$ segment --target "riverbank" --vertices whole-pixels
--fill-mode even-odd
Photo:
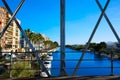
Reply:
[[[98,52],[98,51],[89,50],[90,49],[86,50],[86,52],[91,52],[91,53],[100,54],[101,56],[105,56],[111,59],[111,58],[115,60],[119,59],[120,60],[120,53],[117,53],[115,51],[112,50],[102,50]],[[66,45],[66,47],[72,49],[72,50],[76,50],[76,51],[83,51],[85,49],[85,46],[82,47],[78,45]],[[111,54],[112,53],[112,55]],[[112,56],[112,57],[111,57]]]

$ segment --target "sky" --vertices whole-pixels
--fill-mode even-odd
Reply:
[[[48,37],[53,41],[58,41],[56,42],[60,43],[60,0],[25,0],[24,4],[23,5],[17,14],[16,17],[17,18],[21,21],[21,25],[23,29],[29,29],[35,32],[38,32],[44,34]],[[101,13],[101,12],[98,6],[95,1],[96,0],[66,0],[65,9],[65,34],[66,32],[65,36],[66,44],[85,44],[88,40],[92,32],[99,17]],[[109,26],[106,21],[104,17],[103,17],[95,34],[92,40],[92,42],[98,42],[96,43],[103,41],[107,42],[110,41],[116,42],[117,41]],[[110,0],[110,2],[105,12],[106,14],[110,20],[119,36],[120,32],[120,4],[119,6],[120,0]],[[6,0],[8,4],[12,10],[14,12],[21,0]],[[107,0],[99,0],[102,6],[103,8]],[[0,0],[0,6],[4,6],[2,2],[2,0]]]

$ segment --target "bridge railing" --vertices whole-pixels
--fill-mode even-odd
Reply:
[[[2,54],[0,58],[0,75],[4,76],[5,77],[9,77],[13,79],[19,76],[20,74],[25,75],[27,73],[31,75],[26,76],[30,78],[37,77],[48,77],[46,73],[43,70],[42,72],[42,68],[39,63],[34,56],[30,54],[34,52],[2,52]],[[120,68],[120,66],[113,63],[119,63],[119,59],[115,60],[110,57],[104,56],[106,58],[101,58],[99,54],[87,53],[85,54],[90,54],[94,55],[95,58],[85,58],[82,60],[81,67],[78,68],[78,73],[77,71],[76,76],[101,76],[116,75],[120,75],[120,73],[118,72]],[[46,53],[40,53],[39,55],[43,54],[46,56],[40,56],[44,64],[48,71],[51,75],[52,77],[56,77],[60,76],[60,52],[50,53],[44,54]],[[66,72],[68,76],[72,76],[72,74],[79,59],[80,58],[76,58],[69,56],[68,58],[67,54],[72,54],[70,55],[76,54],[80,54],[81,56],[81,52],[66,52],[66,56],[67,56],[65,60],[66,66]],[[57,58],[53,55],[58,55],[58,58]],[[24,73],[22,74],[22,70]],[[24,79],[24,76],[20,76],[23,77]],[[52,57],[47,57],[50,56]],[[105,63],[100,63],[103,62]],[[20,71],[21,73],[19,73]],[[69,58],[70,57],[72,58]]]

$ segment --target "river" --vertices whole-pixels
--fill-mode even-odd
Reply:
[[[76,74],[76,75],[81,76],[95,76],[100,75],[98,76],[106,75],[110,75],[111,73],[111,60],[108,58],[104,56],[101,56],[97,54],[87,52],[84,57],[82,62]],[[75,68],[78,61],[82,53],[82,52],[74,50],[67,48],[65,49],[66,53],[66,56],[65,54],[66,58],[65,60],[66,64],[66,69],[67,75],[70,75],[68,76],[72,75],[74,68]],[[53,53],[52,55],[53,57],[52,65],[51,70],[51,75],[54,76],[59,76],[60,74],[59,75],[60,71],[60,49],[58,49],[58,51]],[[113,63],[114,68],[113,71],[114,69],[114,74],[116,75],[120,75],[120,61],[118,60],[114,60]]]

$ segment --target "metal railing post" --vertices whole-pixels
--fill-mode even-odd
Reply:
[[[110,58],[111,64],[111,76],[115,75],[114,74],[114,70],[113,61],[113,48],[111,51],[111,60]]]
[[[12,59],[13,51],[11,51],[11,52],[10,56],[11,54],[10,59],[10,79],[12,79],[12,72],[11,74],[12,70]]]
[[[60,64],[60,76],[65,76],[66,75],[65,64],[65,0],[60,0],[60,61],[61,59]]]

